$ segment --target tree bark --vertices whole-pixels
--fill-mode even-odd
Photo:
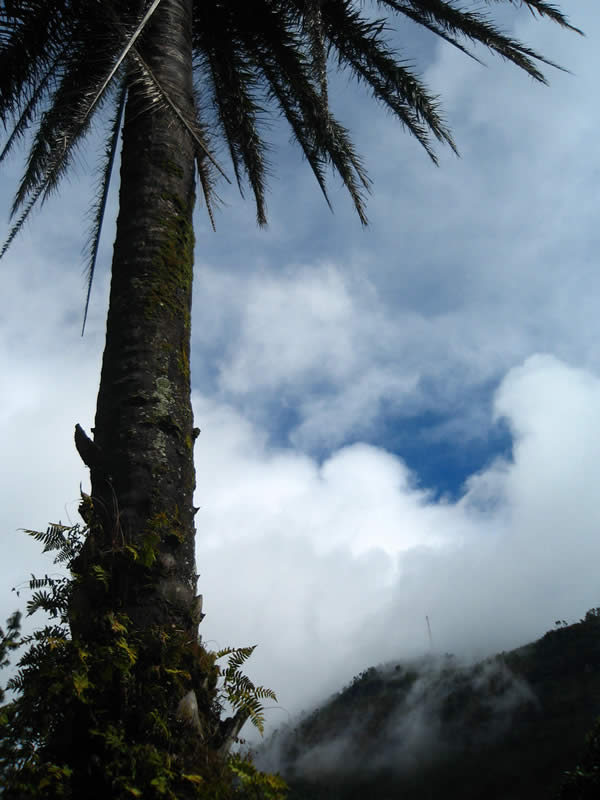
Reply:
[[[83,495],[80,511],[90,531],[80,554],[72,564],[75,579],[70,596],[69,620],[76,653],[86,667],[87,699],[74,705],[69,763],[74,764],[75,791],[99,800],[116,790],[111,772],[131,769],[139,785],[174,785],[181,800],[197,795],[192,780],[200,770],[202,783],[227,797],[233,774],[227,771],[225,756],[248,714],[222,721],[214,654],[207,653],[198,640],[198,626],[203,617],[201,596],[196,595],[193,446],[198,430],[193,428],[189,361],[194,236],[192,225],[195,184],[194,141],[168,105],[154,102],[137,74],[129,85],[123,130],[120,201],[113,260],[109,312],[93,442],[78,424],[74,443],[91,473],[91,496]],[[163,0],[140,41],[139,52],[158,82],[185,117],[194,120],[192,56],[192,0]]]
[[[97,525],[93,541],[84,548],[84,561],[94,552],[106,553],[128,546],[145,551],[147,558],[162,563],[162,576],[151,585],[140,586],[124,568],[111,586],[116,602],[138,628],[168,623],[193,630],[188,611],[195,596],[194,521],[193,495],[195,484],[193,457],[194,438],[189,367],[193,254],[192,215],[195,197],[194,142],[168,106],[154,101],[137,74],[129,87],[123,131],[120,202],[113,261],[109,311],[93,441],[96,457],[90,463],[93,510]],[[192,50],[192,0],[163,0],[139,41],[139,52],[164,90],[184,114],[193,120]]]

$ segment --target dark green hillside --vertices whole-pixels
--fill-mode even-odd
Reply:
[[[418,662],[371,668],[355,678],[351,684],[292,729],[277,732],[264,749],[291,784],[290,800],[396,800],[450,800],[532,800],[555,797],[566,771],[580,762],[585,739],[600,711],[600,609],[593,609],[577,624],[560,623],[535,643],[467,667],[457,663],[452,656],[424,658]]]

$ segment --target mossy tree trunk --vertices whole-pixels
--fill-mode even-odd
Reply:
[[[91,531],[74,568],[78,576],[69,608],[73,638],[96,666],[86,672],[88,702],[74,713],[73,726],[81,756],[83,786],[97,786],[98,796],[112,787],[105,765],[120,758],[112,730],[120,730],[124,741],[148,748],[153,741],[165,746],[166,762],[187,773],[210,752],[220,751],[225,732],[215,704],[215,664],[197,643],[198,623],[201,618],[201,599],[196,597],[195,533],[193,499],[195,480],[193,457],[194,438],[189,367],[193,252],[192,214],[195,200],[194,142],[167,105],[153,103],[141,80],[133,79],[128,92],[123,131],[120,201],[104,355],[92,443],[78,426],[75,443],[91,471],[91,496],[82,503],[81,512]],[[139,44],[139,51],[158,82],[185,115],[193,119],[191,16],[193,0],[162,0]],[[106,671],[96,656],[104,646],[108,660],[121,652],[124,664]]]
[[[189,371],[193,244],[192,217],[195,185],[193,141],[168,106],[157,108],[140,82],[133,82],[128,94],[123,132],[120,200],[105,347],[94,431],[95,456],[90,459],[93,510],[102,527],[101,541],[94,541],[94,551],[116,549],[125,544],[141,549],[151,547],[163,566],[164,579],[142,588],[126,574],[119,576],[118,601],[136,626],[170,623],[186,628],[186,614],[196,589],[193,493],[195,486],[193,455],[194,438]],[[159,83],[185,114],[193,119],[191,0],[163,0],[143,37],[139,50]]]

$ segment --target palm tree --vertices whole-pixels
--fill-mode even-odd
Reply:
[[[382,0],[370,3],[341,0],[7,0],[0,3],[0,115],[8,134],[0,161],[27,139],[29,157],[11,209],[15,221],[2,255],[34,207],[56,189],[95,120],[107,119],[106,148],[89,247],[89,286],[92,281],[111,171],[122,132],[120,198],[105,346],[93,440],[77,425],[75,443],[91,475],[91,495],[84,495],[80,511],[90,530],[82,551],[72,564],[77,577],[69,602],[68,616],[73,639],[93,649],[106,619],[120,620],[136,643],[138,663],[159,665],[155,643],[177,632],[181,642],[192,643],[182,660],[176,695],[167,699],[172,712],[184,695],[209,719],[210,707],[202,700],[209,668],[195,650],[202,599],[196,595],[193,444],[198,432],[191,417],[189,360],[194,239],[192,220],[197,178],[212,221],[216,182],[228,173],[215,157],[215,142],[224,142],[239,189],[251,187],[259,225],[265,224],[266,148],[262,127],[270,111],[283,113],[327,201],[326,175],[331,168],[341,176],[363,225],[368,177],[347,131],[329,110],[327,72],[333,61],[366,84],[435,162],[434,139],[456,149],[434,97],[386,42],[386,28],[396,16],[409,18],[469,55],[468,44],[480,43],[540,81],[545,81],[538,65],[552,62],[500,31],[484,12],[460,10],[455,0]],[[106,720],[124,725],[134,739],[145,735],[140,674],[133,674],[127,688],[111,686],[115,699],[106,701]],[[84,757],[95,748],[89,734],[90,716],[78,708],[70,720],[80,736],[82,759],[77,763],[102,794],[108,792],[105,771]],[[521,0],[531,12],[575,31],[560,11],[543,0]],[[225,734],[216,728],[203,737],[222,749]],[[377,6],[382,18],[368,17],[363,6]]]

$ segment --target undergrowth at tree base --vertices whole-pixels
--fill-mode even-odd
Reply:
[[[171,625],[155,625],[147,629],[134,629],[128,616],[116,607],[111,587],[113,576],[129,560],[129,568],[146,571],[150,580],[153,556],[125,544],[107,560],[91,564],[78,573],[80,552],[90,528],[52,524],[45,532],[25,531],[44,545],[44,552],[54,551],[54,563],[68,566],[70,577],[31,576],[27,615],[43,610],[49,618],[44,626],[25,636],[20,633],[21,612],[14,613],[0,632],[0,666],[7,666],[11,652],[21,650],[16,672],[0,693],[0,780],[2,800],[99,798],[165,800],[249,798],[259,800],[284,800],[287,786],[279,776],[258,772],[247,754],[228,752],[246,718],[262,732],[264,720],[262,699],[276,697],[272,691],[255,685],[240,669],[255,647],[208,651],[201,639]],[[78,635],[81,625],[72,625],[74,586],[81,597],[82,583],[90,601],[84,635]],[[234,718],[222,719],[225,702],[235,711]],[[216,662],[228,658],[225,668]]]

